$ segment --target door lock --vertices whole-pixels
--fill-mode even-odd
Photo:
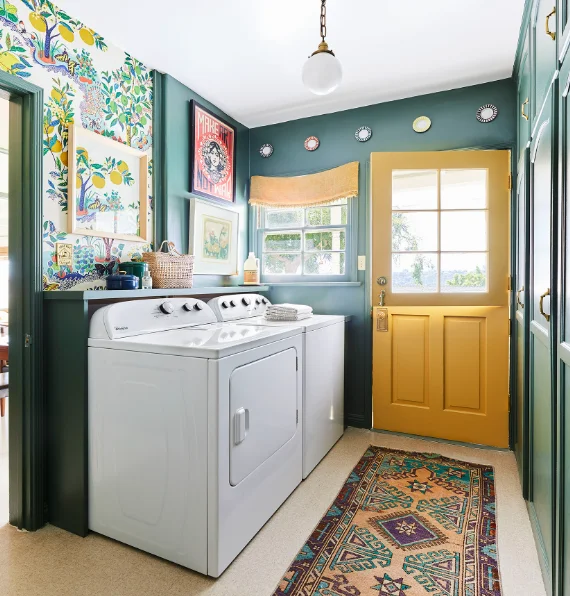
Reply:
[[[383,286],[387,284],[387,278],[383,276],[381,276],[377,278],[377,284],[381,286]]]

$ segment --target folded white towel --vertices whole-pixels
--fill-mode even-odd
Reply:
[[[268,306],[265,313],[291,314],[295,315],[311,313],[314,311],[310,306],[293,304],[287,303],[282,304],[276,304]]]
[[[297,315],[287,314],[279,314],[265,313],[264,318],[269,321],[298,321],[312,317],[314,313],[306,313]]]

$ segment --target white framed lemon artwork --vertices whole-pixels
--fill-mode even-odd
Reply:
[[[147,214],[148,210],[148,158],[145,153],[114,140],[77,126],[69,127],[69,141],[68,217],[69,233],[87,235],[133,241],[148,242]]]

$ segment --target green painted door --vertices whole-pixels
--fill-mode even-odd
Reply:
[[[562,53],[563,49],[567,47],[570,42],[570,0],[558,0],[558,5],[557,9],[558,17],[557,31],[559,53]]]
[[[518,158],[520,159],[530,139],[530,126],[531,104],[530,100],[531,80],[529,46],[529,37],[527,33],[523,47],[523,51],[520,65],[518,85],[518,105],[519,109],[518,122]]]
[[[529,218],[530,213],[529,170],[529,147],[523,151],[518,167],[516,207],[517,228],[516,233],[516,261],[514,281],[514,286],[516,290],[516,304],[514,333],[516,345],[516,422],[514,441],[516,456],[525,499],[528,493],[528,366],[526,361],[528,337],[525,313],[525,305],[528,301],[529,277],[528,272],[530,263],[527,257],[530,239]]]
[[[534,78],[535,84],[535,93],[534,102],[532,102],[533,126],[539,114],[546,96],[556,68],[556,25],[555,0],[537,0],[534,7],[532,33],[533,40],[532,44],[535,68]]]
[[[557,84],[554,84],[547,95],[544,108],[537,122],[536,133],[531,144],[531,259],[530,282],[531,290],[525,314],[530,320],[529,348],[530,426],[530,510],[546,587],[551,585],[553,555],[553,484],[554,480],[553,417],[553,389],[551,381],[551,307],[549,294],[552,290],[551,277],[551,213],[554,206],[553,196],[555,153],[553,142],[555,130],[555,111],[552,104],[557,100]]]

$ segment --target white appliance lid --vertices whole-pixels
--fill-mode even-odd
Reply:
[[[216,323],[210,325],[195,327],[188,327],[110,340],[104,339],[90,338],[87,344],[91,347],[97,347],[123,350],[215,359],[227,356],[296,335],[301,334],[301,329],[297,327],[281,327],[277,328],[255,325],[238,325],[227,323]]]
[[[235,324],[240,325],[259,325],[269,327],[277,327],[275,328],[290,326],[301,328],[304,332],[311,331],[331,325],[346,322],[346,317],[342,315],[312,315],[314,316],[298,321],[275,321],[267,320],[264,316],[260,316],[243,320],[235,321]]]

